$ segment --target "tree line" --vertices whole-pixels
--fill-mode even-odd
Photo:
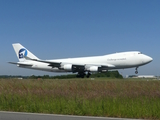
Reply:
[[[109,72],[101,73],[95,73],[91,74],[90,78],[96,78],[103,77],[118,78],[122,78],[124,77],[120,74],[119,73],[118,71],[107,71]],[[44,79],[65,79],[76,78],[76,74],[69,74],[65,75],[53,76],[46,75],[42,76],[37,76],[33,75],[28,78],[32,79],[41,79],[39,78]]]
[[[68,75],[63,75],[51,76],[47,75],[39,76],[34,75],[28,76],[23,76],[17,75],[19,76],[5,75],[1,75],[0,78],[5,78],[3,79],[8,78],[16,78],[31,79],[67,79],[76,78],[76,74],[66,74]],[[95,78],[104,77],[108,78],[106,77],[110,78],[108,77],[113,78],[122,78],[124,77],[120,74],[119,73],[118,71],[107,71],[109,72],[99,73],[95,73],[91,74],[90,78]]]

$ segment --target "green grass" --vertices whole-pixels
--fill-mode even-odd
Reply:
[[[121,79],[109,79],[105,80],[104,78],[98,78],[94,80],[86,79],[80,79],[72,80],[74,79],[66,80],[15,80],[17,79],[0,80],[0,110],[11,111],[27,112],[46,113],[66,114],[75,115],[105,116],[112,117],[140,118],[151,119],[160,119],[160,81],[150,80],[149,81],[143,80],[133,79],[129,80]]]

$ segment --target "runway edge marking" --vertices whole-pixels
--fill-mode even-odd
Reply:
[[[60,116],[65,117],[63,116],[70,117],[76,117],[74,118],[78,117],[77,118],[83,117],[81,118],[89,118],[98,119],[96,118],[105,119],[113,119],[116,120],[114,119],[119,120],[123,120],[121,119],[126,120],[142,120],[144,119],[139,119],[125,118],[120,118],[106,117],[91,116],[83,116],[73,115],[69,115],[55,114],[50,114],[38,113],[34,113],[20,112],[5,111],[0,111],[0,113],[12,114],[16,114],[31,115],[46,116]]]

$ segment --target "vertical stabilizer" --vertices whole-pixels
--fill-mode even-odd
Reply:
[[[18,58],[20,62],[26,61],[26,58],[24,57],[28,57],[32,59],[40,59],[38,58],[28,50],[19,43],[14,43],[16,44],[12,44],[13,47],[16,53],[17,57]]]

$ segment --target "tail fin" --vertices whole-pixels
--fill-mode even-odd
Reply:
[[[19,43],[14,43],[16,44],[12,44],[13,47],[20,62],[26,61],[27,60],[26,57],[28,57],[32,59],[40,59],[38,58],[28,50]]]

